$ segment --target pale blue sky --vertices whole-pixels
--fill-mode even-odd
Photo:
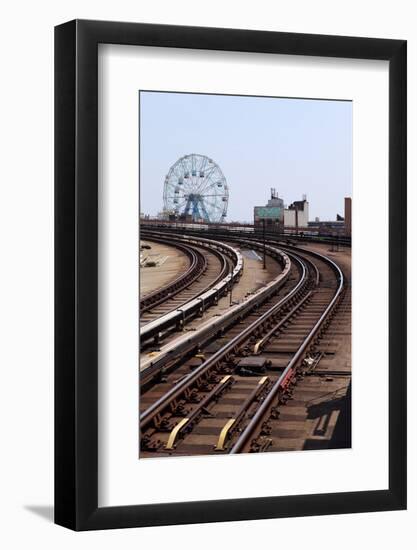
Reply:
[[[306,194],[310,205],[310,221],[317,216],[322,220],[335,220],[337,212],[343,216],[344,196],[351,196],[352,166],[352,103],[339,101],[249,97],[150,92],[140,92],[140,132],[141,212],[153,215],[162,210],[162,198],[164,179],[170,168],[181,156],[195,152],[210,157],[219,165],[225,176],[229,187],[229,204],[227,221],[253,221],[253,205],[265,205],[270,195],[270,188],[274,186],[287,205]]]

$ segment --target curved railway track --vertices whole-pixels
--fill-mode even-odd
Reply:
[[[169,284],[164,287],[157,297],[157,306],[145,312],[140,319],[140,341],[142,351],[152,345],[158,345],[161,339],[165,339],[167,335],[183,329],[186,324],[197,316],[201,316],[210,306],[217,304],[219,299],[226,294],[241,276],[243,269],[243,260],[241,255],[230,245],[211,240],[192,237],[156,235],[147,232],[142,235],[147,239],[182,247],[188,250],[191,258],[194,254],[201,257],[202,269],[197,268],[198,260],[193,263],[195,269],[199,269],[198,273],[190,272],[191,266],[186,272],[187,281],[182,283],[182,288],[174,292]]]
[[[339,267],[330,259],[317,253],[301,249],[285,249],[288,274],[276,291],[257,303],[231,325],[217,332],[217,337],[207,341],[197,353],[183,354],[182,358],[175,361],[148,385],[144,384],[140,402],[141,456],[187,455],[221,453],[256,452],[270,450],[281,450],[274,439],[274,421],[279,419],[281,408],[290,397],[297,381],[321,361],[316,346],[329,328],[340,302],[344,300],[345,278]]]
[[[207,267],[207,261],[204,255],[196,248],[165,240],[148,237],[148,241],[167,244],[179,250],[188,258],[189,264],[185,272],[179,274],[175,279],[143,296],[141,294],[140,305],[140,316],[142,319],[146,312],[151,311],[166,300],[171,299],[183,290],[189,286],[204,272]]]
[[[221,313],[218,311],[201,320],[189,330],[178,327],[173,331],[165,333],[159,329],[164,326],[164,317],[157,320],[141,329],[141,333],[153,324],[156,328],[157,340],[141,346],[140,364],[141,378],[141,389],[146,388],[165,375],[167,371],[172,372],[185,357],[199,355],[202,348],[207,355],[207,346],[217,339],[221,338],[225,330],[232,326],[261,305],[269,297],[277,293],[286,282],[290,274],[289,258],[273,247],[266,246],[268,261],[277,276],[257,289],[244,293],[237,302],[232,302],[230,293],[227,308],[223,302]],[[222,295],[221,285],[218,285],[208,292],[212,298],[220,299]],[[200,306],[201,297],[189,303],[186,307]],[[260,251],[263,246],[250,243],[250,247]],[[230,282],[224,286],[223,297],[230,288]],[[167,316],[178,315],[177,311]],[[238,271],[242,265],[236,267],[234,271]]]
[[[214,286],[233,270],[233,262],[231,258],[221,251],[204,245],[197,246],[192,244],[179,242],[171,238],[165,238],[145,233],[144,238],[149,241],[165,244],[176,248],[183,252],[189,259],[189,266],[186,271],[167,284],[144,296],[140,301],[140,322],[141,326],[180,307],[194,298],[199,296]]]

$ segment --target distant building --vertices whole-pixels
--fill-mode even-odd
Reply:
[[[265,223],[265,229],[269,231],[273,230],[274,231],[282,232],[284,224],[284,201],[278,197],[276,190],[272,188],[271,191],[271,197],[265,206],[254,206],[254,227],[263,227]]]
[[[345,197],[344,202],[345,227],[345,233],[347,236],[351,236],[352,216],[352,199],[349,197]]]
[[[159,212],[158,211],[157,218],[159,220],[168,220],[170,215],[174,212],[172,212],[164,210]]]
[[[319,221],[309,222],[308,226],[310,230],[315,230],[321,235],[334,235],[332,236],[341,235],[345,235],[345,218],[338,214],[336,216],[336,220]]]
[[[309,217],[309,204],[307,201],[306,194],[301,201],[295,201],[291,204],[284,211],[284,223],[285,227],[292,228],[304,228],[308,227]]]
[[[351,236],[351,198],[347,197],[344,203],[344,217],[336,213],[336,220],[321,221],[316,217],[314,222],[309,222],[308,225],[309,229],[316,231],[321,235],[328,235]]]
[[[183,213],[179,214],[174,212],[170,212],[164,216],[164,219],[168,219],[170,222],[174,222],[191,223],[193,222],[193,217],[191,214],[187,214]]]
[[[340,220],[335,220],[333,221],[319,221],[309,222],[308,227],[311,230],[315,230],[321,235],[341,235],[345,234],[345,225],[344,221]]]

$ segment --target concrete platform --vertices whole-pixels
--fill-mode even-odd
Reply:
[[[151,247],[151,249],[142,251],[142,257],[148,260],[156,263],[156,267],[140,267],[140,290],[141,298],[153,291],[168,284],[175,279],[182,273],[186,271],[189,266],[189,259],[184,253],[174,247],[158,243],[146,241],[141,241],[141,245],[145,244]]]

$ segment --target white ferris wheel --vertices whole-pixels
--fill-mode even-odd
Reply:
[[[172,165],[165,179],[163,195],[164,209],[165,213],[180,216],[191,216],[193,221],[220,222],[226,219],[229,194],[226,180],[219,166],[209,157],[193,153],[180,158]]]

